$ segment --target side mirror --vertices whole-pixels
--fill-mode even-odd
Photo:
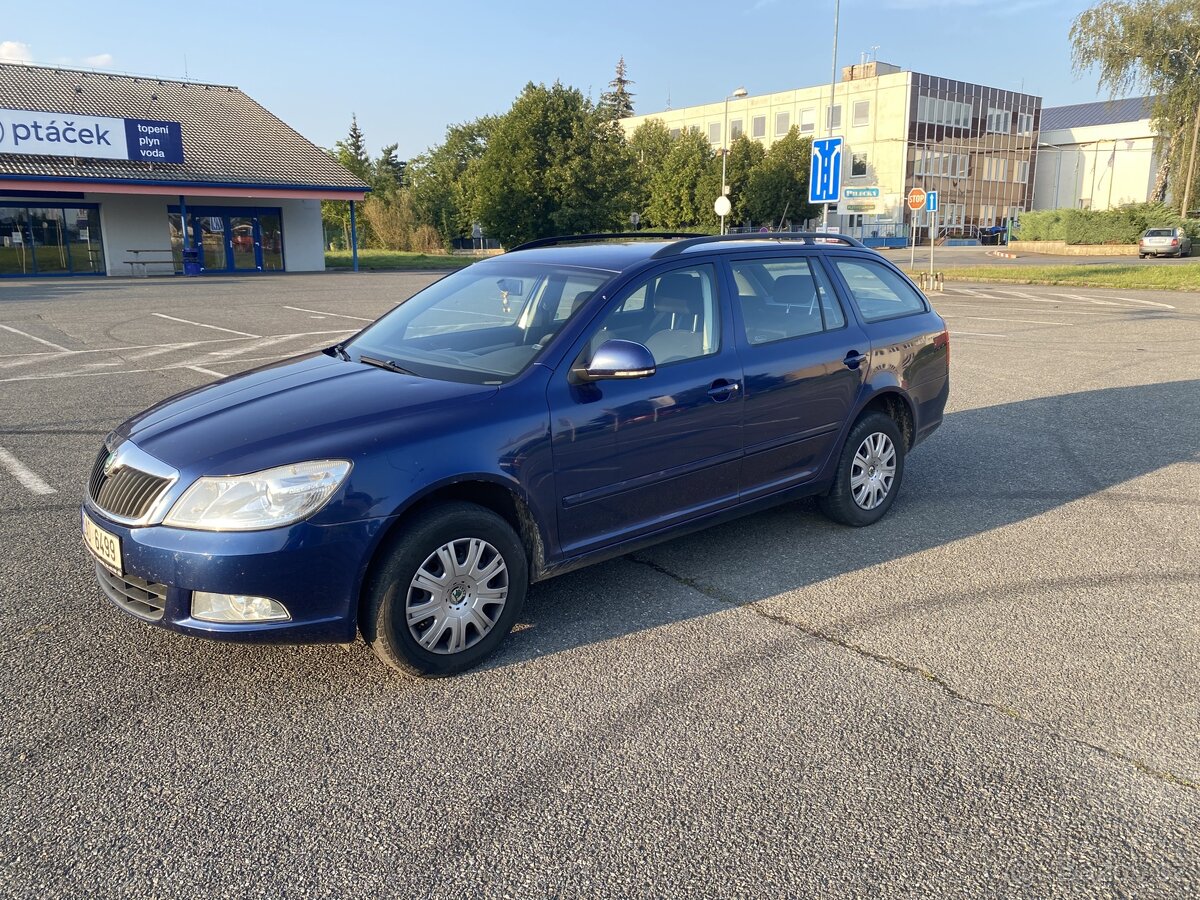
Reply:
[[[574,368],[571,373],[578,382],[592,382],[600,380],[644,378],[656,373],[656,363],[653,355],[645,345],[631,341],[612,339],[601,345],[586,366]]]

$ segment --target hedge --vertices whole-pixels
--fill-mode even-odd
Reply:
[[[1194,239],[1200,239],[1200,219],[1183,220],[1174,210],[1160,203],[1130,204],[1109,210],[1059,209],[1022,213],[1014,239],[1033,241],[1064,241],[1068,244],[1135,244],[1146,228],[1184,226]]]

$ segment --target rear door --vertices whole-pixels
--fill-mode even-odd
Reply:
[[[743,499],[753,499],[814,479],[833,450],[844,423],[855,406],[869,366],[870,346],[866,334],[838,297],[818,253],[797,249],[793,254],[749,254],[728,260],[728,277],[734,300],[737,337],[745,381]]]
[[[568,557],[665,528],[735,503],[738,496],[742,417],[742,372],[731,332],[729,305],[721,296],[716,266],[711,261],[661,268],[619,292],[559,366],[548,387],[561,549]],[[632,340],[647,346],[656,357],[656,374],[643,378],[580,383],[569,374],[573,364],[585,365],[600,345],[610,339]]]

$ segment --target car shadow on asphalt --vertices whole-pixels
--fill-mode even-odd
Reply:
[[[855,530],[826,521],[811,499],[790,503],[531,587],[520,625],[489,666],[504,666],[774,597],[1031,518],[1176,463],[1200,461],[1200,379],[1086,391],[948,413],[942,427],[908,457],[901,494],[887,516],[874,526]],[[869,619],[921,615],[910,599],[874,607]],[[824,633],[850,631],[868,622],[827,618],[815,624]],[[1172,506],[1191,507],[1195,497],[1150,497],[1170,517]],[[931,605],[941,593],[946,585],[930,585]]]

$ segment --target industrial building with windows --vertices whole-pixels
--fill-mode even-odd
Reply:
[[[650,118],[661,120],[675,135],[686,129],[699,129],[718,152],[743,133],[768,146],[796,126],[802,136],[841,135],[846,141],[842,199],[829,223],[846,233],[868,239],[899,233],[912,221],[903,197],[912,186],[939,192],[939,233],[973,236],[1031,208],[1042,102],[1038,96],[902,70],[881,61],[842,68],[842,80],[832,86],[817,86],[635,116],[621,120],[628,135]]]
[[[1034,209],[1079,208],[1104,210],[1128,204],[1145,202],[1153,195],[1166,142],[1161,140],[1152,125],[1153,96],[1086,103],[1044,109],[1040,131],[1039,162],[1034,195]]]
[[[173,272],[235,273],[324,270],[321,200],[359,201],[369,187],[236,87],[0,62],[0,276],[167,274]]]

